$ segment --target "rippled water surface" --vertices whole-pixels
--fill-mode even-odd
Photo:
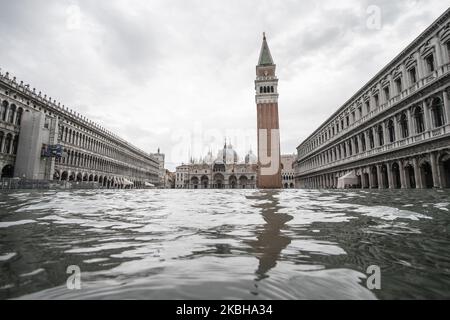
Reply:
[[[302,190],[276,191],[236,190],[151,190],[113,191],[80,190],[76,191],[18,191],[0,194],[0,298],[66,299],[369,299],[450,298],[450,193],[446,191],[425,190],[395,191],[324,191]],[[66,285],[68,265],[78,265],[81,270],[81,290],[69,290]],[[381,267],[381,290],[369,290],[366,285],[368,275],[366,271],[371,264]]]

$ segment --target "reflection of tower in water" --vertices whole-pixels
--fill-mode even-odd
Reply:
[[[261,202],[252,206],[261,210],[261,214],[265,221],[263,228],[256,231],[256,240],[249,241],[249,244],[252,248],[254,253],[259,261],[258,267],[255,273],[257,276],[257,281],[266,278],[269,271],[275,267],[282,251],[291,243],[291,239],[282,233],[282,229],[284,229],[287,222],[294,218],[290,215],[278,212],[281,207],[279,204],[279,200],[277,197],[279,191],[273,190],[268,191],[262,191],[256,196],[248,196],[249,199],[260,201]]]

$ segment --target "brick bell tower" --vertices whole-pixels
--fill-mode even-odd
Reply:
[[[255,83],[257,111],[258,163],[258,168],[257,187],[263,189],[275,189],[282,188],[281,171],[280,141],[278,107],[278,92],[277,90],[278,80],[275,74],[276,66],[273,61],[266,39],[265,33],[263,33],[263,40],[258,63],[256,67],[256,79]]]

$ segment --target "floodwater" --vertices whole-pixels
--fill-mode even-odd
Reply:
[[[450,298],[450,192],[439,190],[374,190],[340,191],[296,190],[274,191],[239,190],[78,190],[74,191],[14,191],[0,194],[0,299],[22,298],[27,299],[383,299]],[[367,272],[368,266],[380,267],[380,277],[376,278],[378,272]],[[82,273],[67,273],[68,266],[77,266]],[[380,279],[381,290],[368,285],[378,283],[373,279]],[[73,289],[80,282],[81,289]]]

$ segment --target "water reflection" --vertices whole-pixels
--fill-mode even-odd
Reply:
[[[251,190],[205,190],[201,193],[188,190],[85,191],[20,192],[0,193],[0,299],[20,297],[46,299],[55,298],[176,299],[267,299],[450,298],[450,240],[448,236],[450,221],[450,193],[435,190],[331,191],[303,190],[263,191]],[[365,287],[366,269],[371,264],[380,265],[382,272],[382,291],[370,291]],[[82,291],[71,291],[66,288],[66,267],[73,264],[82,269]]]
[[[258,281],[268,277],[267,273],[276,266],[280,254],[291,242],[291,238],[282,232],[286,227],[286,223],[294,218],[290,215],[285,213],[279,213],[281,208],[279,197],[279,191],[271,190],[273,191],[262,191],[254,196],[247,196],[247,199],[256,200],[256,203],[252,206],[258,209],[266,223],[264,225],[262,230],[256,230],[256,240],[248,241],[248,244],[252,247],[252,251],[256,256],[259,262],[258,267],[255,272]]]

